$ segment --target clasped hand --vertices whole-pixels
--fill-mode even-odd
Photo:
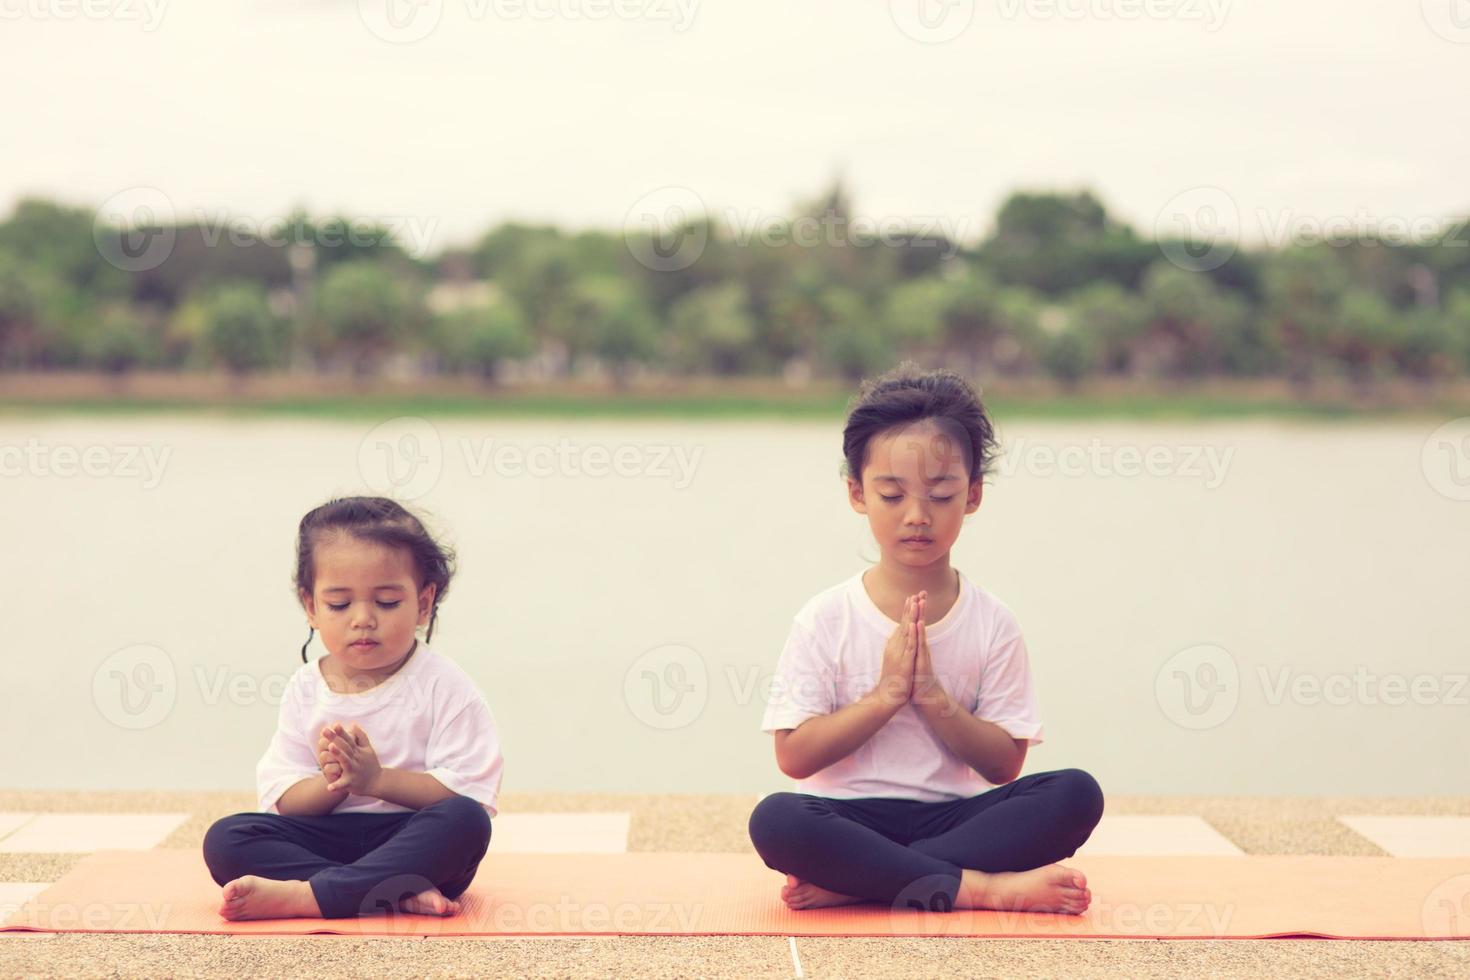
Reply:
[[[925,620],[927,592],[922,591],[906,598],[902,619],[888,641],[884,651],[880,695],[890,704],[901,704],[908,701],[921,705],[943,705],[948,698],[934,669],[928,645]]]
[[[327,781],[329,791],[346,790],[351,794],[371,796],[381,770],[377,755],[365,732],[355,723],[348,726],[336,722],[321,729],[317,755],[320,768]]]

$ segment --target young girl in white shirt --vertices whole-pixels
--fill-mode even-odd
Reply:
[[[798,612],[783,650],[762,728],[774,733],[778,767],[797,781],[797,790],[764,797],[749,819],[752,842],[767,865],[788,875],[781,897],[793,910],[871,900],[932,910],[988,908],[1081,914],[1092,897],[1083,873],[1057,863],[1085,843],[1103,813],[1103,795],[1094,777],[1077,768],[1018,777],[1028,746],[1043,740],[1025,643],[1010,609],[950,566],[950,552],[965,519],[980,506],[984,477],[996,451],[993,428],[974,389],[953,371],[922,372],[907,364],[864,385],[850,409],[844,432],[844,469],[850,506],[866,516],[882,556],[876,565],[814,597]]]
[[[319,632],[328,654],[299,668],[286,688],[274,737],[256,769],[260,812],[229,816],[213,824],[203,841],[206,865],[223,890],[220,914],[227,919],[298,917],[338,918],[391,910],[438,915],[453,915],[487,848],[503,768],[494,718],[474,683],[458,666],[428,647],[433,627],[452,575],[453,554],[435,541],[419,519],[392,500],[372,496],[332,500],[304,515],[298,530],[295,588],[312,630],[302,648],[303,662],[313,633]]]

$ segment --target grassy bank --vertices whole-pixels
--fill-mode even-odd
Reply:
[[[0,377],[0,417],[206,413],[233,416],[367,419],[409,415],[448,417],[741,419],[746,418],[840,418],[855,386],[823,381],[795,387],[769,379],[711,379],[642,381],[622,389],[591,382],[489,388],[463,380],[354,382],[350,379],[319,379],[284,376],[256,378],[235,386],[220,377],[171,375],[137,376],[119,380],[89,375]],[[986,404],[997,418],[1221,419],[1263,417],[1334,419],[1386,417],[1451,418],[1470,414],[1470,383],[1427,387],[1397,383],[1360,391],[1338,383],[1320,383],[1303,392],[1278,381],[1218,381],[1180,385],[1109,380],[1067,388],[1045,381],[999,381],[982,389]]]

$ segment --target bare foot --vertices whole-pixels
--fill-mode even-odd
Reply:
[[[224,885],[219,915],[228,920],[279,918],[321,917],[321,913],[308,881],[281,881],[252,876],[243,876]]]
[[[450,916],[460,913],[461,907],[458,902],[447,898],[436,888],[431,888],[404,899],[399,904],[400,911],[416,914],[440,916]]]
[[[803,909],[836,906],[864,902],[863,898],[845,895],[821,888],[809,882],[803,882],[793,875],[787,874],[787,883],[781,890],[781,898],[791,909]]]
[[[1027,871],[988,873],[965,869],[956,902],[956,908],[978,908],[1002,910],[1081,914],[1090,904],[1091,895],[1082,872],[1056,863]]]

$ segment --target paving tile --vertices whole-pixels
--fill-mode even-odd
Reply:
[[[631,814],[626,812],[580,813],[503,812],[493,820],[491,852],[514,853],[622,853],[626,851]]]
[[[188,813],[64,813],[60,814],[41,814],[0,840],[0,853],[50,853],[87,852],[104,849],[146,849],[154,847],[189,817]]]
[[[1105,815],[1090,838],[1077,853],[1092,855],[1243,855],[1243,851],[1199,816],[1187,815]]]
[[[1447,857],[1470,856],[1470,817],[1460,816],[1407,815],[1391,816],[1358,815],[1340,815],[1337,819],[1351,829],[1376,844],[1391,855],[1399,857]]]
[[[4,838],[34,818],[37,814],[26,812],[0,812],[0,841]]]

